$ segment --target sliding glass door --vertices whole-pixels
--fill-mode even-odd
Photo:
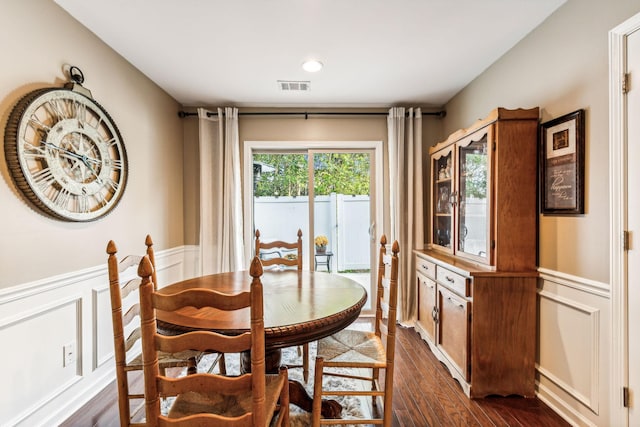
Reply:
[[[375,265],[377,245],[375,226],[382,210],[377,207],[376,195],[381,179],[376,173],[376,159],[379,155],[377,143],[370,147],[339,148],[318,142],[301,150],[299,143],[294,150],[287,143],[261,142],[245,143],[245,229],[253,236],[256,228],[260,230],[262,240],[295,240],[298,228],[303,231],[304,259],[304,269],[323,271],[328,273],[345,275],[363,284],[373,300],[376,269]],[[365,312],[370,310],[371,306],[365,306]],[[251,240],[248,247],[254,248]]]

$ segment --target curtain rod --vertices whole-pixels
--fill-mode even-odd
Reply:
[[[305,119],[312,115],[343,115],[364,116],[368,115],[383,116],[387,116],[388,112],[317,112],[312,112],[239,112],[238,116],[271,116],[280,115],[284,116],[303,115]],[[442,111],[434,112],[422,112],[422,115],[438,116],[440,118],[446,117],[446,111]],[[189,116],[197,116],[198,112],[191,112],[179,111],[177,115],[181,118]],[[218,113],[211,112],[207,112],[207,117],[215,116]],[[406,116],[408,116],[407,112]]]

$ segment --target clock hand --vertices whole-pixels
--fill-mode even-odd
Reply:
[[[102,165],[102,161],[96,158],[91,157],[87,156],[87,152],[92,150],[85,150],[82,152],[81,148],[84,148],[85,144],[85,137],[81,134],[73,133],[72,138],[76,144],[73,144],[76,149],[77,154],[81,152],[83,153],[78,155],[82,155],[87,161],[92,163],[96,165]]]
[[[90,162],[96,164],[101,164],[100,160],[93,158],[87,156],[83,154],[82,155],[64,148],[56,145],[47,141],[41,141],[42,144],[54,149],[62,152],[72,157],[83,161],[83,163]]]
[[[80,155],[76,153],[56,145],[47,141],[41,141],[41,143],[47,146],[62,152],[71,157],[72,158],[80,160],[91,173],[96,177],[96,181],[101,184],[102,182],[98,174],[89,162],[92,162],[97,164],[101,163],[96,159],[90,158],[85,155]]]
[[[54,144],[47,141],[41,141],[42,144],[49,147],[62,152],[74,158],[82,160],[82,156],[81,156],[76,153],[58,146]]]
[[[97,165],[101,165],[102,163],[101,161],[95,158],[89,157],[85,155],[80,156],[85,159],[87,162],[92,163]]]
[[[85,156],[81,156],[80,159],[82,161],[86,168],[90,170],[90,172],[94,174],[96,178],[96,181],[100,184],[102,184],[102,181],[98,174],[89,163],[88,158]]]

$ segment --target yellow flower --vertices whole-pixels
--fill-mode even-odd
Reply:
[[[318,235],[320,236],[316,236],[314,241],[316,246],[326,246],[328,243],[328,239],[327,237],[323,235]]]

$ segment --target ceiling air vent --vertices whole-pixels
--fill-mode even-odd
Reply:
[[[281,91],[310,91],[310,81],[288,81],[278,80],[278,84]]]

